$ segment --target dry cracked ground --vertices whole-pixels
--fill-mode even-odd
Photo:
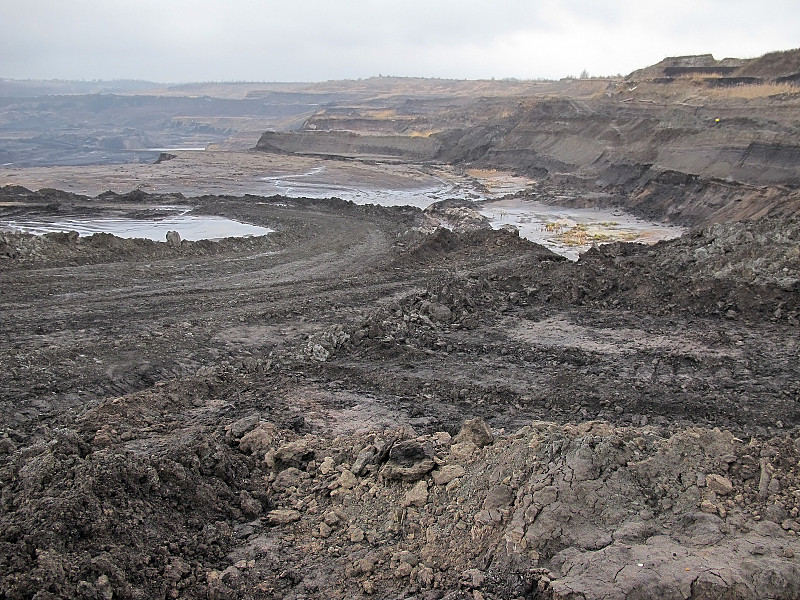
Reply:
[[[207,196],[186,200],[198,212],[228,216],[277,230],[268,236],[208,242],[125,240],[111,236],[1,234],[0,241],[0,369],[3,374],[0,429],[0,597],[8,599],[282,598],[553,599],[792,599],[800,596],[800,221],[784,219],[709,226],[655,246],[609,243],[570,262],[507,231],[434,229],[423,211],[301,199]],[[172,198],[135,193],[88,198],[60,192],[2,188],[2,214],[55,215],[120,209],[141,215]]]

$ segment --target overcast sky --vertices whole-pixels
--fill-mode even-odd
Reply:
[[[624,74],[672,55],[711,53],[716,57],[754,57],[770,51],[800,47],[800,0],[327,0],[0,0],[0,77],[14,78],[107,79],[142,79],[161,82],[219,81],[315,81],[388,75],[454,78],[556,78],[579,75],[585,68],[592,75]]]

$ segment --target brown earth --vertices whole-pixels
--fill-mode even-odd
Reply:
[[[800,593],[800,511],[800,222],[788,218],[700,227],[675,240],[651,246],[617,243],[592,250],[574,264],[507,231],[435,231],[419,209],[360,206],[337,200],[204,196],[181,200],[202,211],[275,228],[265,237],[172,243],[95,236],[2,234],[0,238],[0,368],[3,372],[0,445],[0,595],[5,598],[654,598],[796,598]],[[93,197],[7,187],[0,193],[0,216],[138,213],[176,198],[136,192]]]

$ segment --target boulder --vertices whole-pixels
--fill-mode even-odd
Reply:
[[[377,449],[372,444],[359,453],[351,468],[352,473],[359,476],[364,474],[368,465],[374,463],[378,455]]]
[[[514,495],[513,491],[508,485],[501,484],[492,488],[487,495],[483,506],[485,510],[503,508],[511,504],[514,499]]]
[[[273,489],[278,492],[286,490],[290,488],[299,486],[302,481],[302,471],[301,471],[295,467],[290,467],[285,469],[278,474],[272,484]]]
[[[431,320],[438,322],[442,322],[449,323],[453,318],[453,314],[449,307],[436,303],[431,303],[428,310]]]
[[[240,439],[243,435],[257,427],[260,422],[260,416],[258,413],[254,413],[238,420],[230,424],[225,427],[225,437],[226,441],[231,442]]]
[[[355,487],[358,483],[358,479],[352,472],[348,470],[344,470],[341,474],[338,480],[338,484],[345,489],[351,489]]]
[[[358,543],[363,541],[365,537],[364,531],[360,528],[356,526],[351,526],[348,531],[348,535],[351,543]]]
[[[166,235],[166,242],[170,247],[177,248],[181,246],[181,237],[177,231],[168,231]]]
[[[249,452],[262,458],[271,448],[277,429],[274,424],[266,422],[261,422],[258,426],[243,435],[239,441],[239,448],[244,452]]]
[[[245,490],[240,490],[240,504],[242,511],[244,514],[252,517],[260,515],[262,511],[262,506],[260,502],[254,498]]]
[[[466,442],[455,443],[450,446],[450,455],[452,459],[459,460],[467,460],[472,458],[473,454],[477,451],[478,447],[471,441],[464,441]]]

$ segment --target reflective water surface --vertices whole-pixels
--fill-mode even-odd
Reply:
[[[11,220],[1,224],[0,228],[39,234],[51,232],[76,231],[82,236],[89,235],[100,232],[110,233],[123,238],[143,238],[158,241],[164,241],[168,231],[178,231],[182,239],[194,241],[204,239],[219,239],[227,237],[259,236],[270,233],[275,230],[239,222],[218,216],[194,215],[185,212],[154,219],[102,218],[72,218],[53,220]]]

